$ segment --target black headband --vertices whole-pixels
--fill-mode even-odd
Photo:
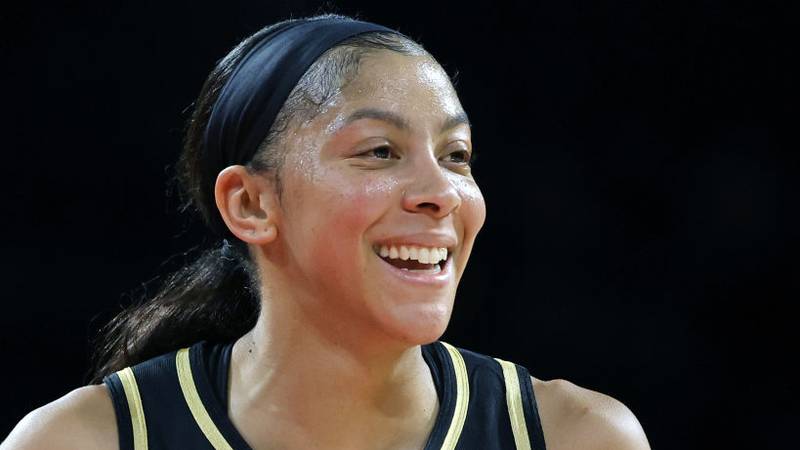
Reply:
[[[398,32],[376,24],[334,16],[318,18],[292,20],[278,24],[269,29],[253,43],[236,65],[213,106],[205,132],[201,160],[205,184],[202,188],[209,189],[207,198],[213,200],[213,188],[218,172],[231,165],[246,164],[252,159],[271,128],[278,113],[292,90],[309,67],[327,50],[346,39],[366,32]],[[212,227],[222,226],[221,233],[227,230],[217,214],[212,220]]]

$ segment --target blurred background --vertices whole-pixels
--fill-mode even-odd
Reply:
[[[797,332],[792,305],[800,293],[799,155],[794,140],[797,106],[788,100],[797,78],[788,68],[798,52],[787,40],[799,21],[786,2],[541,1],[479,2],[405,0],[401,2],[348,1],[108,2],[17,2],[0,13],[3,153],[2,271],[0,438],[26,413],[86,383],[91,340],[102,325],[136,297],[157,287],[157,277],[180,267],[208,237],[202,226],[176,210],[179,202],[169,182],[193,100],[214,63],[242,38],[277,20],[325,12],[351,14],[395,28],[420,41],[455,78],[461,100],[472,121],[477,160],[473,171],[486,197],[488,217],[459,290],[454,317],[444,339],[456,345],[524,364],[539,379],[563,378],[616,397],[636,413],[654,448],[787,448],[795,441]]]

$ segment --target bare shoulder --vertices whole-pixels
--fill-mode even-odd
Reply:
[[[630,409],[621,402],[607,395],[580,387],[568,381],[559,379],[547,381],[543,381],[532,377],[533,385],[548,450],[587,449],[646,450],[650,449],[646,436],[638,420]]]
[[[56,400],[33,411],[24,417],[0,446],[0,450],[37,450],[41,449],[60,450],[82,449],[87,450],[118,450],[118,439],[115,413],[110,395],[105,385],[92,385],[79,388]]]

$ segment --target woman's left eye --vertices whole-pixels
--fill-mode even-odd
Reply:
[[[461,150],[457,151],[454,151],[445,156],[449,163],[450,162],[458,164],[465,164],[469,165],[471,162],[471,153],[467,150]]]

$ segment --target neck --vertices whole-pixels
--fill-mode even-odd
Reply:
[[[392,342],[379,332],[369,333],[365,328],[329,315],[316,321],[297,307],[303,300],[272,295],[263,301],[259,320],[254,328],[235,343],[231,360],[230,413],[233,421],[255,449],[260,442],[266,448],[367,448],[394,447],[422,448],[434,423],[438,407],[438,401],[430,372],[422,357],[419,346]]]

